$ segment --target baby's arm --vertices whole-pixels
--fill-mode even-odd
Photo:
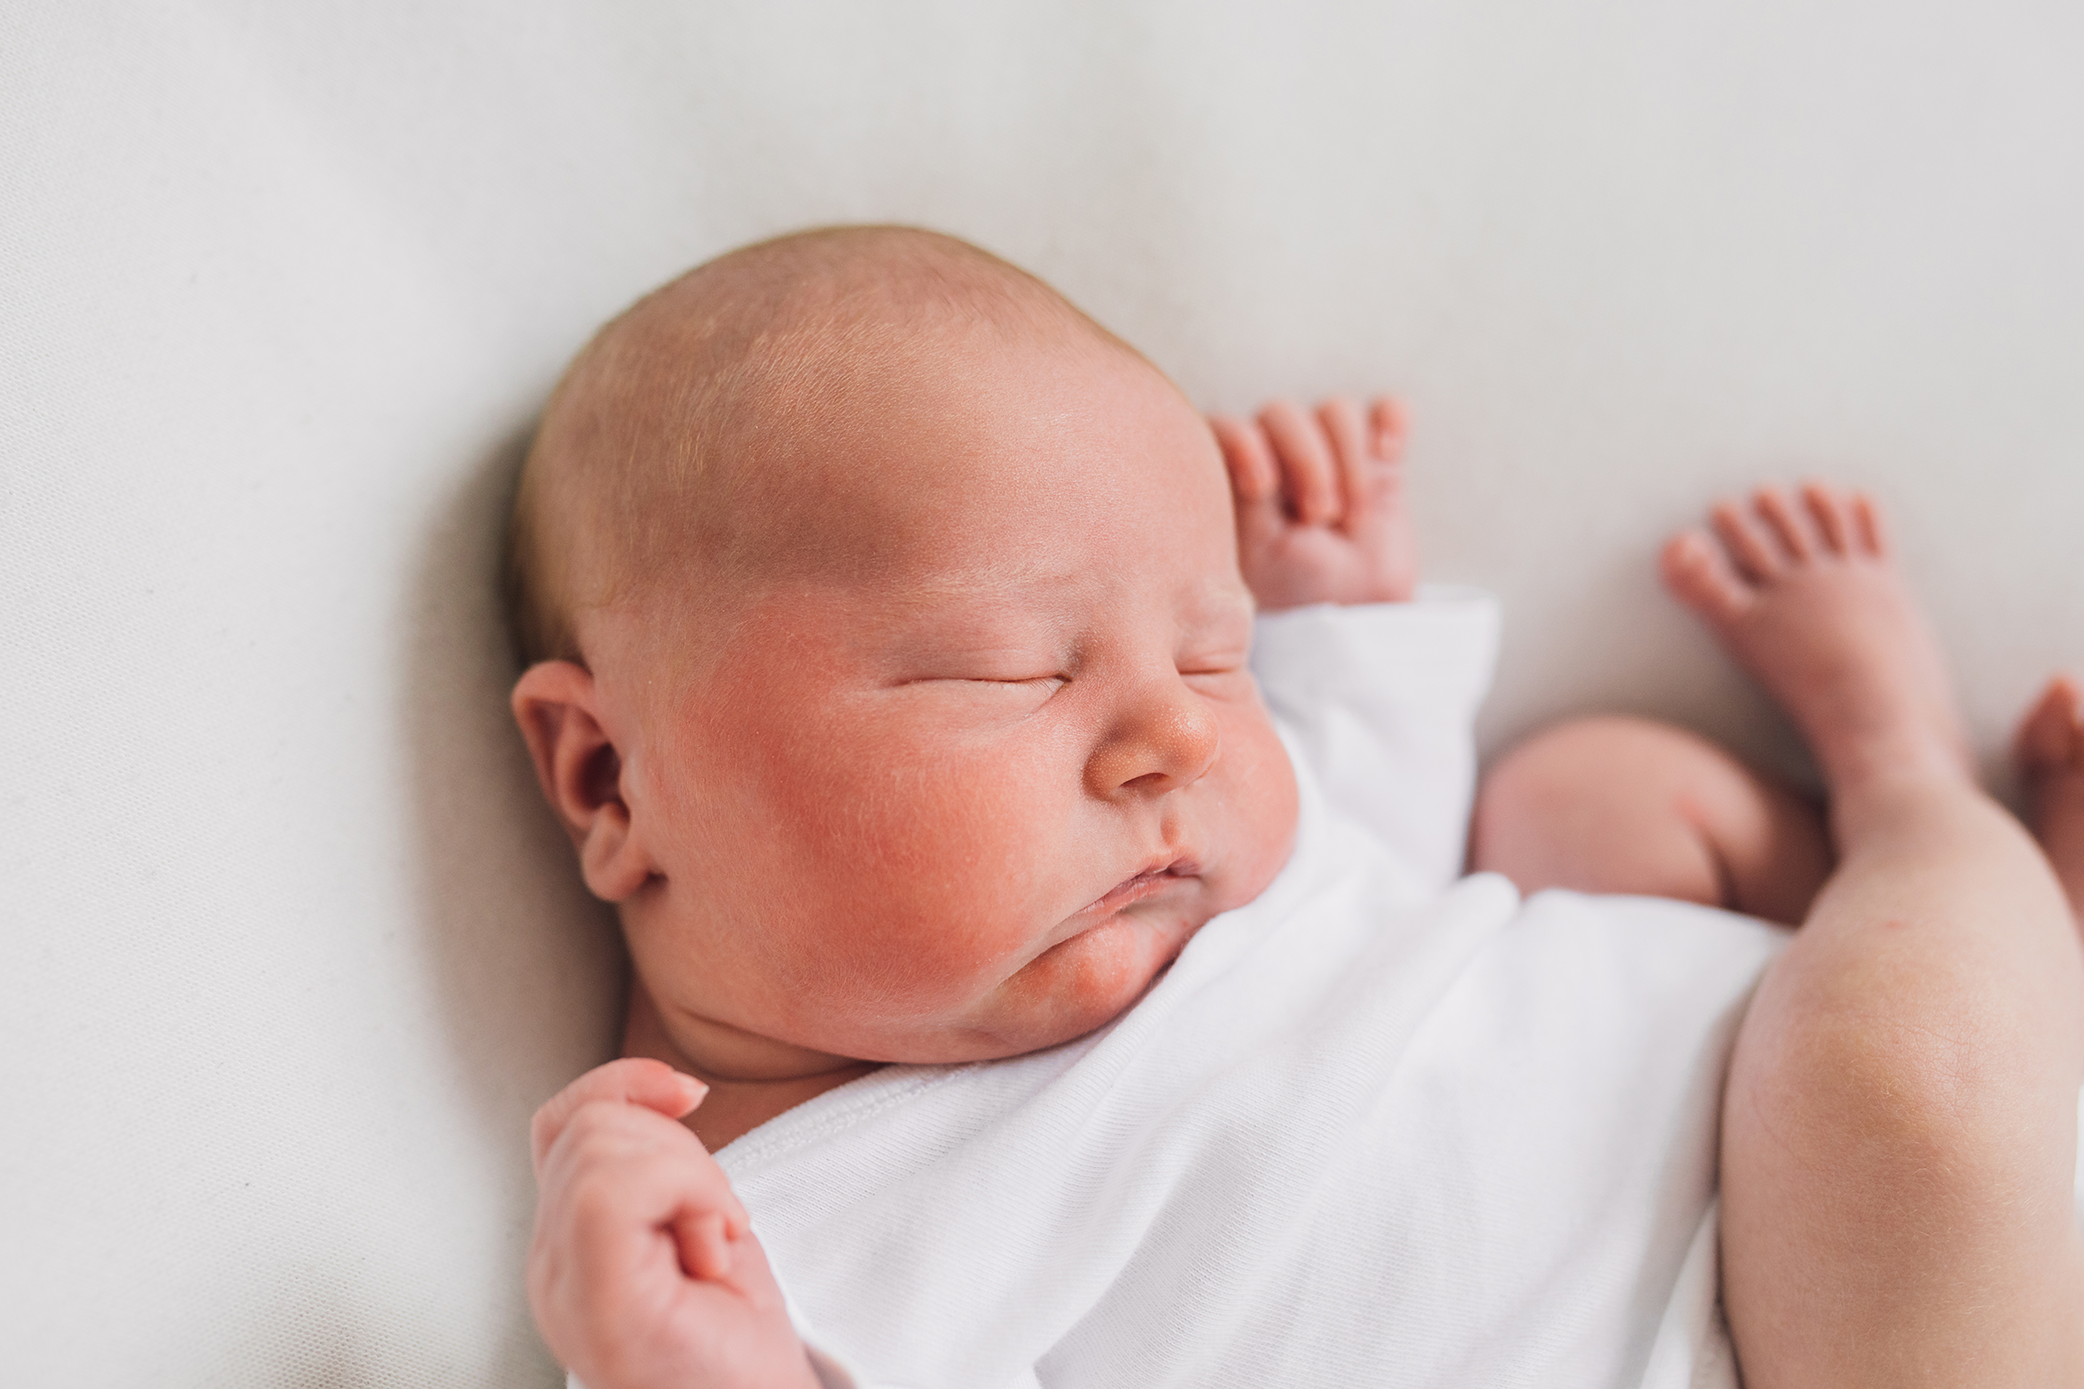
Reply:
[[[537,1226],[528,1262],[528,1294],[542,1338],[565,1365],[591,1389],[685,1389],[691,1386],[817,1386],[818,1380],[784,1309],[780,1291],[721,1168],[679,1119],[699,1105],[705,1087],[655,1060],[626,1058],[589,1071],[541,1108],[531,1132],[539,1195]]]
[[[1475,770],[1472,718],[1490,679],[1497,638],[1496,604],[1480,593],[1433,588],[1416,603],[1416,548],[1402,478],[1403,420],[1394,402],[1378,397],[1367,409],[1335,397],[1310,414],[1278,402],[1250,422],[1219,417],[1211,422],[1231,471],[1241,568],[1262,610],[1252,662],[1263,694],[1296,755],[1332,805],[1376,834],[1432,890],[1459,876]]]

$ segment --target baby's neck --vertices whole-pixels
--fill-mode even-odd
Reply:
[[[633,988],[623,1040],[622,1056],[655,1058],[703,1081],[710,1087],[708,1095],[685,1122],[711,1153],[767,1121],[808,1100],[879,1068],[875,1062],[842,1062],[834,1067],[800,1075],[749,1079],[724,1074],[685,1053],[667,1033],[646,990],[639,984]]]

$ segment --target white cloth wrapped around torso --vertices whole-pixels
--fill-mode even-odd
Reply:
[[[878,1389],[1097,1389],[1101,1386],[1510,1386],[1699,1389],[1736,1382],[1716,1303],[1714,1221],[1717,1114],[1726,1060],[1743,1005],[1782,933],[1750,919],[1669,902],[1545,893],[1526,902],[1499,876],[1458,877],[1475,776],[1471,722],[1494,665],[1498,614],[1484,595],[1431,588],[1412,604],[1303,611],[1262,619],[1255,667],[1298,768],[1303,804],[1294,858],[1260,900],[1209,922],[1141,1002],[1099,1033],[1045,1052],[987,1064],[889,1067],[783,1114],[720,1152],[829,1382]]]

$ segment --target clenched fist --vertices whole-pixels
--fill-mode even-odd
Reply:
[[[815,1389],[819,1381],[784,1309],[779,1289],[721,1168],[679,1119],[697,1107],[707,1087],[655,1060],[626,1058],[589,1071],[542,1107],[531,1130],[540,1204],[527,1273],[529,1298],[542,1337],[559,1359],[591,1389]]]

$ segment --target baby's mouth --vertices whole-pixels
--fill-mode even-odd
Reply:
[[[1078,915],[1083,916],[1104,916],[1163,892],[1181,880],[1200,876],[1200,865],[1187,857],[1180,856],[1155,864],[1124,880]]]

